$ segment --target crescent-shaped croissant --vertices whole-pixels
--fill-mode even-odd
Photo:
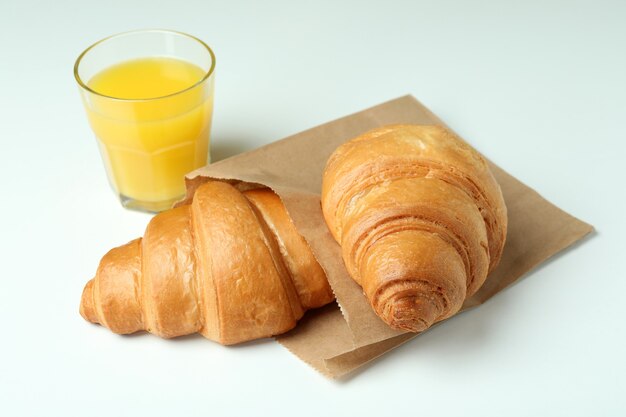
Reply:
[[[449,131],[439,126],[396,125],[379,128],[366,133],[338,147],[328,161],[323,177],[322,206],[324,217],[335,239],[341,246],[343,258],[350,276],[360,285],[379,317],[394,328],[415,332],[421,331],[457,312],[465,300],[479,289],[489,273],[499,262],[505,241],[507,226],[506,207],[499,187],[482,156]]]
[[[101,324],[116,333],[125,334],[143,330],[167,338],[199,332],[206,337],[223,344],[232,344],[282,333],[294,327],[307,309],[323,306],[334,299],[325,275],[303,237],[298,234],[278,196],[266,189],[242,192],[223,182],[210,182],[198,187],[191,205],[171,209],[157,215],[150,221],[143,237],[111,250],[102,259],[95,276],[84,288],[79,311],[87,321]]]

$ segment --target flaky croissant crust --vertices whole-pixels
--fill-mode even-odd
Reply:
[[[224,344],[232,344],[282,333],[294,327],[306,310],[327,304],[334,299],[325,275],[304,239],[298,234],[278,196],[266,189],[240,192],[232,186],[221,182],[208,182],[197,189],[192,204],[169,210],[155,216],[148,225],[144,236],[112,250],[103,257],[95,277],[86,284],[81,300],[80,313],[88,321],[102,324],[114,332],[124,334],[144,330],[167,338],[199,332],[206,337]]]
[[[331,232],[342,248],[343,257],[349,273],[361,286],[379,316],[392,327],[412,331],[420,331],[458,311],[466,297],[475,293],[484,282],[487,275],[498,264],[504,246],[507,225],[506,208],[500,189],[482,156],[448,130],[439,126],[394,125],[372,130],[342,145],[331,155],[324,172],[322,192],[322,210]]]

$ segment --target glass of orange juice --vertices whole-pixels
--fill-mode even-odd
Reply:
[[[215,57],[212,51],[204,42],[190,35],[168,30],[142,30],[118,34],[102,40],[87,48],[77,59],[74,70],[88,118],[96,137],[111,186],[125,207],[157,213],[171,207],[173,203],[182,198],[185,192],[184,174],[207,164],[213,103]]]

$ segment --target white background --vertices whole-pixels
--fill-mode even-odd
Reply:
[[[0,7],[0,175],[2,198],[0,209],[0,415],[63,416],[147,415],[156,416],[334,415],[505,416],[617,416],[626,414],[626,288],[625,237],[626,1],[502,1],[312,2],[160,1],[35,2],[1,0]],[[490,158],[562,208],[597,227],[597,233],[481,307],[455,318],[400,348],[345,381],[326,380],[270,339],[228,349],[196,336],[168,342],[146,334],[123,338],[84,321],[77,312],[81,289],[107,250],[142,234],[149,215],[123,210],[109,189],[96,145],[87,123],[72,74],[73,59],[92,42],[119,31],[154,27],[170,28],[195,34],[213,47],[217,56],[213,159],[220,159],[410,92]]]

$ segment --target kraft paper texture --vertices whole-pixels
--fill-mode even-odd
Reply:
[[[340,248],[328,231],[321,212],[320,197],[323,170],[330,154],[342,143],[368,130],[387,124],[435,124],[447,126],[412,96],[405,96],[308,130],[262,147],[215,163],[187,175],[187,197],[181,204],[188,203],[199,185],[211,179],[228,181],[242,190],[264,186],[272,188],[282,199],[296,227],[309,243],[317,259],[326,272],[338,303],[307,313],[295,329],[276,338],[280,343],[301,359],[328,377],[337,378],[345,375],[416,336],[391,329],[375,315],[360,288],[347,274],[340,253]],[[462,311],[480,305],[516,281],[547,259],[581,239],[593,230],[591,226],[566,213],[494,164],[489,164],[502,189],[508,211],[508,235],[501,262],[478,292],[465,302]]]

